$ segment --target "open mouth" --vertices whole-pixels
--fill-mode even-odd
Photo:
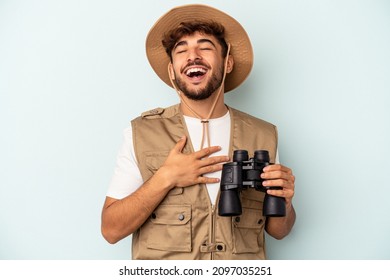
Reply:
[[[199,67],[192,67],[194,68],[189,68],[189,69],[185,71],[186,76],[188,76],[190,78],[199,78],[205,75],[207,71],[206,69]]]

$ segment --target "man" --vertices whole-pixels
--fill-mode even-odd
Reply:
[[[117,165],[102,212],[102,233],[108,242],[114,243],[132,234],[132,251],[134,259],[265,259],[264,231],[280,240],[290,232],[295,220],[295,213],[292,203],[294,192],[294,177],[291,170],[283,165],[277,164],[267,166],[262,174],[265,187],[281,186],[281,190],[267,190],[268,194],[285,198],[286,212],[285,217],[264,217],[261,211],[265,193],[249,188],[241,193],[242,215],[224,218],[218,214],[219,185],[222,164],[231,161],[233,150],[244,149],[252,153],[259,149],[269,150],[271,161],[277,160],[277,135],[275,126],[229,107],[224,104],[224,93],[237,87],[246,79],[252,67],[253,55],[250,41],[244,29],[235,19],[220,11],[206,5],[187,5],[173,9],[161,17],[149,32],[146,43],[148,59],[154,70],[164,82],[173,87],[179,95],[181,103],[164,109],[160,108],[146,112],[131,122],[131,127],[125,130],[125,140],[118,157]]]

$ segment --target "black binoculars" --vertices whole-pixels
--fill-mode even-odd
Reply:
[[[233,162],[225,163],[223,166],[220,187],[221,193],[218,206],[218,212],[220,216],[236,216],[242,214],[242,209],[240,197],[241,191],[248,188],[253,188],[258,191],[266,192],[264,199],[263,206],[263,216],[281,217],[286,215],[285,199],[282,197],[273,196],[266,193],[267,189],[281,189],[281,187],[271,187],[267,188],[262,185],[261,173],[263,172],[263,168],[270,164],[269,153],[267,150],[255,150],[254,157],[249,159],[248,151],[244,150],[234,150]]]

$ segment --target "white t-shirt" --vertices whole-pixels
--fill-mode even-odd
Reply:
[[[143,184],[143,180],[137,164],[133,143],[131,125],[123,131],[123,143],[118,153],[115,170],[108,189],[107,196],[117,199],[121,199],[129,195],[139,188]],[[229,112],[222,117],[209,120],[210,146],[221,146],[222,149],[210,156],[224,155],[228,155],[229,148],[231,120]],[[189,133],[189,135],[195,151],[200,149],[202,130],[202,124],[199,119],[191,117],[185,116],[184,117]],[[220,186],[218,182],[211,184],[206,184],[208,191],[211,203],[215,205],[218,191]],[[205,176],[215,178],[221,178],[221,171],[213,172],[214,173],[205,174]],[[277,153],[276,162],[279,163],[278,154]]]

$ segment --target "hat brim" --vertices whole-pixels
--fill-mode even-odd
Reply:
[[[149,32],[146,41],[146,52],[148,60],[156,74],[168,85],[172,87],[168,72],[168,65],[170,61],[162,44],[162,38],[165,33],[177,27],[180,23],[193,20],[202,21],[214,21],[223,25],[225,29],[225,41],[230,44],[231,48],[230,52],[234,59],[234,66],[233,71],[228,74],[225,79],[225,92],[231,91],[243,83],[248,76],[253,66],[253,49],[249,37],[244,29],[239,22],[232,17],[221,11],[206,5],[194,4],[176,7],[172,9],[158,19]]]

